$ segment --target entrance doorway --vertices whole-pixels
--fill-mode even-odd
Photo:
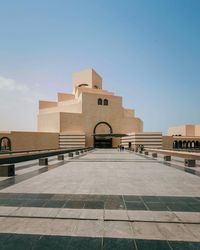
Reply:
[[[112,137],[110,136],[112,133],[112,128],[108,123],[104,122],[99,122],[95,127],[93,132],[94,136],[94,147],[97,148],[112,148]]]

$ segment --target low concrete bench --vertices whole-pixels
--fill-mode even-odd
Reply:
[[[170,155],[166,155],[162,158],[164,158],[164,161],[171,161],[171,156]]]
[[[152,157],[154,158],[157,158],[157,153],[152,153]]]
[[[79,155],[79,151],[77,151],[76,150],[75,155]]]
[[[13,164],[2,164],[4,165],[0,165],[0,176],[3,177],[15,176],[15,165]]]
[[[49,165],[48,164],[48,158],[40,158],[39,161],[39,166]]]
[[[145,155],[149,155],[149,152],[145,151],[144,153]]]
[[[192,159],[185,159],[184,164],[186,167],[195,167],[196,165],[196,160]]]
[[[64,160],[64,155],[58,155],[57,158],[57,160],[62,160],[60,161]]]
[[[73,153],[71,151],[68,155],[68,157],[73,157]]]

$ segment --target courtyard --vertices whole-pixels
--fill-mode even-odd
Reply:
[[[37,160],[16,164],[16,177],[0,177],[0,249],[137,249],[200,249],[200,199],[199,164],[196,168],[196,173],[185,172],[183,164],[174,157],[171,163],[165,164],[161,158],[154,159],[150,156],[146,156],[127,151],[120,152],[116,149],[95,149],[72,159],[65,156],[65,161],[59,161],[54,157],[49,158],[49,166],[39,166]]]

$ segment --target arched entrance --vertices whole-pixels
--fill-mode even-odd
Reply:
[[[112,137],[109,135],[111,135],[113,131],[112,132],[112,127],[106,122],[98,122],[94,128],[93,132],[94,136],[94,147],[97,148],[112,148]]]
[[[0,140],[0,151],[11,151],[11,140],[7,137],[2,137]]]

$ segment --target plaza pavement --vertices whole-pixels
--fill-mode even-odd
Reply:
[[[51,157],[48,167],[39,166],[37,161],[33,161],[16,164],[16,177],[6,178],[0,178],[0,249],[97,249],[160,249],[200,249],[200,178],[198,174],[185,172],[184,164],[175,157],[166,165],[161,158],[156,159],[131,152],[119,152],[115,149],[96,149],[88,153],[71,159],[66,157],[64,161],[57,161],[56,157]],[[198,173],[199,167],[195,168]]]

